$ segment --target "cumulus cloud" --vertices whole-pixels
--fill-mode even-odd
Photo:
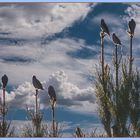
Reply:
[[[96,107],[94,90],[92,87],[88,87],[83,89],[69,82],[68,83],[68,78],[64,71],[58,71],[50,76],[48,80],[42,82],[44,89],[43,91],[39,91],[39,100],[41,109],[50,107],[49,106],[49,97],[47,92],[48,90],[48,86],[50,85],[54,86],[56,92],[57,98],[57,105],[60,106],[65,106],[74,111],[86,113],[92,113],[96,111],[94,107],[95,105]],[[20,108],[25,109],[27,105],[30,108],[34,108],[35,102],[35,90],[33,86],[30,82],[26,82],[23,84],[18,86],[17,89],[14,90],[9,93],[6,94],[7,100],[8,103],[11,108]]]
[[[89,11],[90,9],[90,4],[74,3],[68,3],[70,4],[62,3],[46,3],[40,4],[42,3],[37,4],[33,3],[35,4],[10,4],[6,6],[0,6],[0,31],[12,33],[12,37],[16,37],[29,38],[39,37],[44,34],[49,35],[54,33],[61,32],[63,29],[72,25],[72,23],[81,18],[81,19],[84,18]]]

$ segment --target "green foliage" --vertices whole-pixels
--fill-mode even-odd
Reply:
[[[44,128],[41,123],[42,123],[43,116],[41,112],[37,112],[37,113],[33,111],[29,111],[28,109],[28,116],[29,114],[28,118],[31,119],[33,126],[33,131],[32,129],[29,133],[29,129],[27,129],[27,133],[25,133],[25,136],[28,136],[28,133],[31,138],[31,136],[34,137],[41,137],[45,136],[43,135],[47,133],[44,132]],[[32,135],[31,133],[32,131]]]
[[[132,87],[130,95],[130,120],[132,124],[133,130],[133,136],[139,137],[140,135],[140,75],[138,71],[136,71],[133,75],[132,79],[133,77],[132,83]]]
[[[81,137],[85,137],[85,135],[79,126],[78,128],[77,126],[75,133],[75,137],[80,138]]]
[[[108,65],[106,65],[104,71],[104,80],[103,82],[101,71],[98,71],[101,69],[99,68],[96,70],[97,74],[95,75],[97,75],[95,84],[96,90],[97,104],[98,102],[99,108],[99,114],[101,121],[103,124],[108,136],[111,137],[111,123],[112,119],[111,116],[111,112],[113,111],[111,107],[110,109],[112,103],[111,102],[111,97],[113,88],[111,83],[112,79],[110,75],[110,70]]]
[[[11,121],[6,120],[6,117],[8,113],[8,108],[6,103],[5,102],[5,98],[2,102],[0,99],[0,118],[1,116],[0,125],[0,137],[13,137],[14,135],[14,127],[11,128],[10,125],[11,127]],[[3,93],[4,95],[5,90],[4,88]]]
[[[11,130],[10,128],[11,122],[5,121],[4,122],[0,122],[0,137],[13,137],[14,135],[14,126]]]
[[[49,132],[49,137],[62,137],[62,124],[61,126],[58,122],[54,122],[54,128],[50,129]]]

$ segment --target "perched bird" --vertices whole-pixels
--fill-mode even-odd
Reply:
[[[132,18],[130,22],[129,20],[128,26],[129,30],[128,31],[129,35],[132,35],[133,37],[136,25],[135,21],[134,21]]]
[[[37,80],[36,76],[33,75],[32,80],[33,86],[37,89],[39,89],[44,90],[42,85],[38,79]]]
[[[5,88],[8,82],[8,78],[7,75],[3,75],[5,76],[2,76],[1,80],[2,79],[3,88]]]
[[[109,30],[104,20],[105,19],[101,19],[101,25],[100,25],[102,32],[103,32],[109,35],[110,36]]]
[[[117,37],[115,33],[113,33],[112,38],[115,45],[122,45],[120,39]]]
[[[50,97],[51,104],[52,108],[54,108],[56,103],[56,94],[53,86],[50,85],[48,88],[48,93]]]

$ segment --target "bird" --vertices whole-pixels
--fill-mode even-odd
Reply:
[[[44,90],[42,85],[38,79],[37,79],[35,75],[33,75],[32,80],[33,86],[37,89],[39,89]]]
[[[105,19],[101,19],[101,25],[100,25],[102,32],[103,32],[109,35],[110,37],[110,33],[108,28],[104,20]]]
[[[56,103],[56,94],[53,86],[50,85],[48,88],[48,93],[50,97],[51,104],[52,108],[54,108]]]
[[[5,88],[8,82],[8,78],[6,74],[4,74],[1,79],[2,80],[3,88]]]
[[[121,41],[120,40],[116,35],[117,34],[113,33],[112,38],[115,45],[122,45]]]
[[[133,37],[136,25],[135,21],[133,20],[135,19],[131,19],[131,22],[130,20],[128,24],[129,30],[128,32],[130,36],[131,34]]]

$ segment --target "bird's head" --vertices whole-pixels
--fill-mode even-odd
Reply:
[[[8,78],[6,74],[5,75],[4,73],[3,78]]]
[[[54,96],[55,92],[54,88],[51,84],[48,88],[48,92],[50,97]]]
[[[112,35],[115,36],[116,36],[114,32]]]
[[[36,76],[34,74],[32,78],[35,79],[36,79]]]
[[[52,85],[51,84],[48,88],[48,90],[54,89]]]
[[[101,22],[104,22],[104,19],[101,19]]]
[[[134,19],[131,19],[131,22],[135,22]]]

